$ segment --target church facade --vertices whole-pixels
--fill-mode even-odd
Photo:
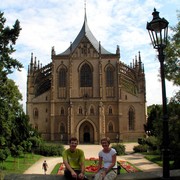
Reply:
[[[43,139],[50,141],[60,141],[66,144],[71,136],[76,136],[81,143],[99,144],[102,137],[106,136],[110,137],[112,142],[123,141],[132,141],[136,140],[140,137],[144,136],[144,125],[146,122],[146,98],[145,75],[140,53],[136,56],[134,61],[128,66],[120,60],[120,50],[118,45],[115,53],[108,52],[94,36],[87,24],[87,19],[85,14],[84,22],[82,28],[73,43],[71,43],[69,48],[60,54],[56,54],[54,46],[52,49],[51,56],[51,62],[45,66],[41,67],[32,54],[27,77],[27,110],[32,126],[38,130],[41,134]]]

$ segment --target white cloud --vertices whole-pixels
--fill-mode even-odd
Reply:
[[[90,1],[86,1],[86,9],[88,24],[92,32],[99,42],[101,41],[102,46],[109,51],[114,53],[116,50],[116,46],[119,45],[121,50],[121,60],[128,64],[138,55],[138,51],[141,51],[141,57],[145,67],[147,90],[147,104],[161,103],[161,87],[157,77],[159,64],[157,59],[155,50],[150,46],[150,39],[146,27],[146,23],[152,20],[152,12],[155,6],[160,13],[160,16],[166,18],[170,23],[170,25],[175,25],[177,21],[176,11],[179,6],[179,0],[173,0],[166,2],[162,0],[157,1],[155,0],[92,0]],[[1,3],[1,11],[5,13],[4,15],[7,20],[7,25],[12,26],[17,18],[19,19],[22,29],[15,48],[17,50],[14,56],[23,63],[25,69],[19,73],[15,72],[14,79],[20,88],[24,98],[24,103],[26,100],[26,86],[27,68],[30,61],[32,51],[37,58],[44,65],[48,64],[51,60],[51,49],[53,45],[57,54],[66,50],[69,46],[71,41],[74,41],[80,30],[83,24],[84,16],[84,1],[80,0],[73,0],[69,1],[65,0],[26,0],[26,2],[23,0],[7,0],[2,2]],[[177,88],[168,82],[167,97],[172,96],[172,92]]]

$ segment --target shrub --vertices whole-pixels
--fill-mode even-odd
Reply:
[[[148,145],[143,145],[139,144],[141,145],[134,146],[133,150],[135,151],[133,152],[147,152],[148,150]]]
[[[145,138],[138,138],[138,144],[143,145],[144,145],[146,141]]]
[[[149,150],[154,151],[158,149],[159,145],[157,137],[153,136],[148,136],[150,137],[146,138],[146,143],[149,147]]]
[[[125,153],[125,146],[122,144],[118,143],[113,145],[112,144],[112,149],[113,147],[116,151],[118,156],[119,155],[124,155]]]
[[[64,151],[64,146],[60,144],[61,145],[52,145],[42,144],[39,146],[40,147],[35,149],[35,153],[38,154],[45,156],[62,156],[62,152]]]

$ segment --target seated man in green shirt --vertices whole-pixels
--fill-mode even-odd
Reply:
[[[64,173],[65,177],[69,180],[73,180],[77,179],[80,180],[84,180],[88,179],[84,176],[85,167],[84,163],[85,161],[84,152],[80,149],[76,148],[78,144],[78,139],[76,137],[72,137],[69,141],[70,144],[70,148],[66,149],[63,153],[62,155],[63,159],[63,163],[64,163],[66,168],[65,169]]]

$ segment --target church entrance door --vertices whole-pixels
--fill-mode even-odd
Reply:
[[[89,132],[85,132],[84,135],[84,143],[90,143],[90,133]]]
[[[88,143],[92,143],[93,145],[94,141],[94,129],[91,123],[87,121],[86,121],[82,123],[79,129],[79,139],[81,144]]]

